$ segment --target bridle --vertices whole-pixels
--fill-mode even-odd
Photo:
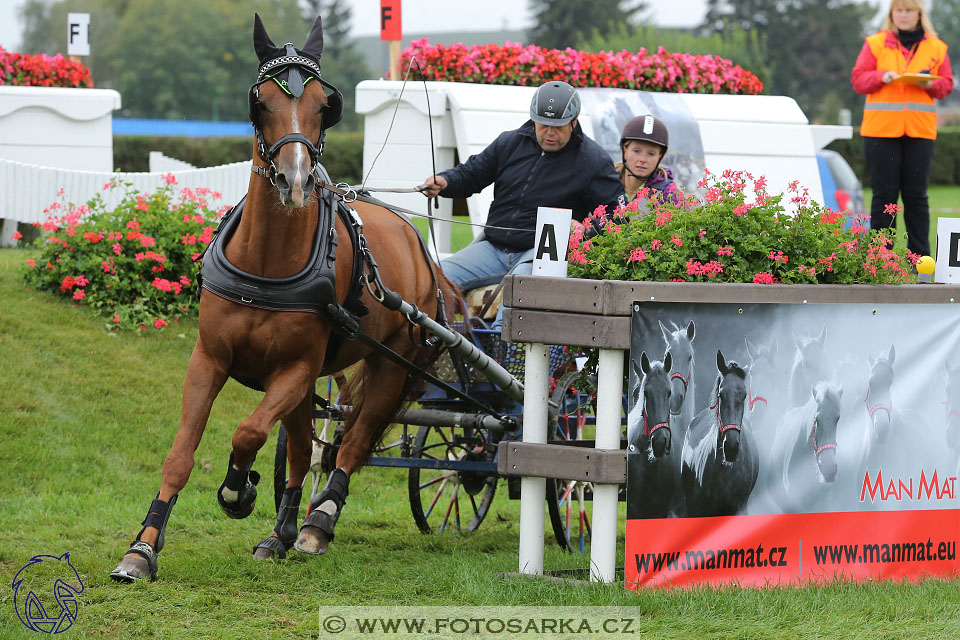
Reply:
[[[277,173],[275,158],[283,146],[290,143],[301,143],[306,147],[311,160],[310,172],[315,174],[315,169],[323,150],[326,129],[338,123],[342,117],[343,109],[343,98],[339,90],[321,77],[320,66],[315,60],[298,53],[291,43],[286,43],[284,55],[268,60],[259,67],[258,79],[248,90],[248,108],[250,121],[253,125],[260,156],[268,163],[268,167],[252,165],[252,172],[265,177],[275,186]],[[261,106],[259,102],[259,86],[272,80],[286,93],[293,98],[301,98],[305,85],[311,80],[316,80],[325,88],[331,91],[327,96],[328,101],[323,111],[321,133],[316,144],[300,132],[286,134],[268,147],[264,138],[262,127]],[[287,78],[281,78],[285,73]]]
[[[717,388],[716,402],[708,407],[716,410],[716,419],[719,426],[719,435],[722,436],[727,431],[731,430],[742,431],[742,425],[733,423],[727,424],[723,424],[721,416],[721,384],[718,383]]]
[[[836,450],[837,446],[836,442],[818,445],[817,436],[817,431],[818,421],[815,417],[814,420],[810,436],[812,439],[813,445],[813,449],[819,463],[819,456],[824,450],[831,449]]]
[[[868,384],[865,400],[865,404],[869,417],[873,420],[874,413],[879,410],[886,411],[888,418],[892,419],[892,401],[888,404],[879,403],[871,407],[870,402],[869,404],[870,388]]]

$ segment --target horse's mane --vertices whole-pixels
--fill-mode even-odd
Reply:
[[[702,484],[703,476],[707,461],[711,455],[716,455],[718,441],[713,429],[708,428],[716,422],[712,419],[713,411],[712,407],[716,406],[719,398],[719,388],[722,377],[718,375],[716,383],[711,393],[709,405],[695,416],[688,427],[687,436],[699,436],[699,440],[691,445],[692,454],[684,460],[694,471],[698,484]],[[700,429],[700,434],[695,430],[706,422],[707,428]]]

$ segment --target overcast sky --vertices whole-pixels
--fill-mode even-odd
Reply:
[[[405,32],[414,33],[475,30],[480,31],[503,29],[520,30],[531,25],[529,3],[525,0],[484,0],[477,2],[462,0],[402,0],[402,27]],[[672,27],[693,26],[701,22],[705,12],[706,0],[649,0],[651,22],[659,26]],[[11,51],[17,51],[20,43],[20,27],[16,9],[22,4],[22,0],[0,0],[0,46]],[[379,33],[379,0],[353,0],[353,31],[355,35],[365,35]],[[872,4],[878,5],[886,0],[870,0]]]
[[[493,30],[505,28],[515,30],[524,29],[532,24],[527,1],[523,0],[485,0],[478,2],[459,0],[402,0],[402,26],[405,32],[418,33],[437,31]],[[651,16],[655,23],[662,26],[691,26],[700,23],[705,12],[706,0],[650,0]],[[0,46],[11,51],[17,51],[20,43],[20,26],[16,9],[22,4],[22,0],[0,0]],[[380,0],[352,0],[354,35],[365,35],[379,33]]]

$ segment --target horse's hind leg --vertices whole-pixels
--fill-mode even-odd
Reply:
[[[297,537],[303,480],[309,468],[312,445],[311,421],[313,405],[313,395],[311,390],[294,411],[281,419],[288,435],[287,450],[290,473],[285,491],[282,497],[273,534],[259,543],[253,550],[255,558],[263,560],[275,558],[283,559]]]
[[[109,575],[117,582],[131,582],[142,579],[155,579],[157,571],[157,555],[163,547],[166,524],[179,492],[186,484],[194,464],[194,455],[202,436],[213,402],[226,380],[227,374],[214,358],[205,353],[198,342],[191,357],[184,386],[180,424],[172,446],[163,466],[160,491],[148,510],[142,529],[121,562]]]
[[[315,555],[325,553],[334,537],[334,528],[339,518],[348,493],[349,477],[363,465],[372,448],[374,439],[381,434],[385,425],[398,406],[407,376],[406,370],[382,358],[370,357],[356,375],[364,375],[367,381],[376,383],[375,391],[368,387],[365,392],[361,389],[351,400],[357,413],[352,425],[346,431],[337,456],[337,467],[329,474],[327,485],[311,499],[310,512],[304,520],[294,548],[301,552]],[[397,345],[388,345],[397,350]],[[404,356],[409,358],[412,354],[408,353]]]

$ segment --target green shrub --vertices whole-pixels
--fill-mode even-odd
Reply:
[[[834,212],[810,201],[806,189],[799,190],[794,180],[787,195],[767,196],[764,179],[742,172],[726,171],[720,179],[708,174],[697,187],[707,189],[703,203],[691,196],[679,205],[661,201],[655,194],[642,193],[629,205],[600,220],[606,231],[600,236],[584,240],[582,227],[571,234],[569,257],[570,276],[597,279],[650,281],[836,284],[889,284],[915,282],[909,267],[919,256],[902,256],[887,247],[893,244],[895,230],[867,230],[857,218],[846,231],[844,212]],[[748,180],[753,183],[754,201],[747,202]],[[890,211],[899,210],[898,205],[890,205]]]
[[[40,251],[38,258],[27,260],[26,281],[37,289],[72,299],[108,318],[107,328],[125,327],[144,330],[151,326],[160,329],[198,311],[198,299],[195,293],[197,263],[212,236],[218,217],[228,208],[228,204],[215,211],[211,202],[221,196],[205,188],[175,190],[175,179],[169,175],[167,183],[153,194],[140,194],[129,184],[118,186],[114,180],[106,184],[103,189],[127,188],[124,200],[113,210],[107,210],[100,194],[81,206],[54,202],[46,211],[51,214],[42,226],[44,232],[36,242]]]
[[[119,171],[132,172],[144,172],[149,170],[149,151],[160,151],[170,157],[187,162],[198,167],[210,167],[247,160],[253,156],[254,137],[221,137],[195,138],[160,136],[115,136],[113,148],[115,166]],[[363,152],[363,132],[331,130],[327,133],[324,152],[321,162],[335,181],[357,184],[362,180]]]

